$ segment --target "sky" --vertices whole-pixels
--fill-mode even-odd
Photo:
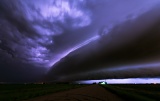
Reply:
[[[74,83],[85,84],[90,84],[103,82],[107,82],[107,84],[159,84],[160,83],[160,79],[158,78],[127,78],[123,79],[109,79],[95,80],[85,80],[87,81],[83,80],[81,81],[77,81]]]
[[[143,78],[158,78],[160,75],[160,67],[159,56],[160,46],[159,48],[160,32],[160,0],[91,0],[13,0],[0,0],[0,82],[24,82],[47,81],[67,81],[107,79]]]

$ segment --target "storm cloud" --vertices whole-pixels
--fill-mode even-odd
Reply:
[[[83,80],[88,79],[88,80],[92,79],[119,78],[125,78],[148,77],[159,77],[160,72],[159,71],[159,53],[160,49],[159,46],[160,34],[159,36],[160,28],[160,13],[158,12],[160,8],[159,7],[155,7],[150,10],[140,15],[135,19],[126,19],[126,21],[117,24],[111,28],[107,26],[102,27],[99,32],[99,37],[100,38],[95,41],[91,42],[85,46],[78,49],[62,59],[61,58],[61,62],[57,63],[50,72],[49,76],[65,80],[65,79],[70,80],[74,80],[78,79]]]
[[[0,74],[1,76],[0,81],[11,82],[21,81],[48,80],[52,81],[67,80],[92,79],[113,78],[141,77],[146,76],[150,77],[159,76],[158,65],[149,67],[145,64],[158,64],[159,54],[159,28],[160,24],[159,1],[157,0],[149,1],[151,0],[129,0],[127,1],[123,0],[119,1],[115,0],[13,0],[1,0],[0,3]],[[132,69],[135,70],[135,74],[129,73]],[[153,73],[149,72],[153,70]]]

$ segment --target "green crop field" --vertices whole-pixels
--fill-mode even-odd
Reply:
[[[68,84],[0,84],[0,101],[21,101],[27,99],[33,98],[35,97],[44,95],[57,92],[67,90],[85,86],[86,85],[82,85]]]
[[[160,85],[156,84],[116,84],[114,85],[103,85],[103,87],[104,87],[108,90],[122,97],[127,100],[132,101],[160,101]]]

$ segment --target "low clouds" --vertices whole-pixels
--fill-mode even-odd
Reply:
[[[56,61],[56,59],[62,50],[65,49],[65,45],[72,42],[73,44],[78,43],[71,40],[73,34],[77,34],[72,32],[73,29],[83,28],[91,24],[91,13],[88,9],[86,5],[86,1],[80,0],[75,0],[73,3],[72,0],[46,0],[48,1],[40,0],[18,0],[14,1],[6,0],[1,0],[0,3],[0,42],[0,48],[1,60],[6,61],[0,65],[0,70],[3,71],[5,67],[6,69],[4,78],[8,73],[12,72],[18,80],[16,70],[22,72],[19,74],[26,74],[22,77],[29,75],[30,72],[34,79],[34,75],[44,75],[49,67],[50,69],[50,63]],[[55,37],[65,37],[66,33],[70,35],[66,41],[70,42],[65,42],[62,40]],[[31,69],[31,71],[26,73],[26,68]],[[11,61],[14,65],[8,65]],[[6,72],[8,68],[10,71]],[[44,72],[38,72],[42,70]],[[32,71],[33,68],[33,73]],[[14,76],[11,77],[10,79]]]
[[[90,24],[91,22],[90,16],[90,12],[89,11],[85,9],[85,1],[76,1],[72,2],[69,0],[49,0],[44,2],[43,0],[38,1],[36,0],[35,1],[31,0],[25,1],[21,0],[13,1],[6,0],[2,0],[1,3],[1,12],[0,10],[1,16],[1,29],[0,40],[2,41],[1,45],[5,46],[5,43],[9,43],[7,47],[9,47],[16,52],[13,53],[15,54],[17,58],[21,58],[23,62],[32,63],[39,66],[44,66],[48,64],[51,59],[55,57],[54,50],[54,36],[58,36],[62,34],[64,34],[65,29],[61,25],[66,26],[69,28],[75,27],[74,28],[84,27]],[[53,48],[49,48],[47,47],[52,47]]]
[[[144,61],[149,61],[148,58],[153,56],[153,62],[158,51],[158,47],[159,33],[158,35],[159,17],[158,8],[152,8],[157,5],[159,1],[157,0],[152,1],[148,0],[127,0],[129,1],[124,0],[120,1],[114,0],[111,1],[107,0],[15,0],[1,0],[0,5],[0,70],[4,73],[0,73],[2,77],[6,77],[6,79],[0,78],[0,81],[14,81],[24,77],[24,81],[33,78],[35,79],[43,76],[47,73],[56,80],[63,78],[67,80],[71,74],[73,75],[77,73],[77,75],[75,79],[80,77],[81,73],[86,73],[94,71],[103,69],[114,66],[121,66],[121,64],[126,64],[134,63],[143,59],[147,59]],[[12,77],[7,75],[12,74]],[[152,35],[150,34],[156,32]]]
[[[160,52],[159,46],[160,34],[159,36],[160,28],[159,30],[160,22],[160,13],[158,12],[160,8],[159,7],[155,7],[150,10],[138,16],[136,19],[132,20],[128,19],[125,21],[114,26],[109,30],[105,27],[101,29],[102,34],[100,34],[101,38],[75,51],[70,53],[67,57],[63,58],[60,62],[55,65],[49,73],[49,77],[54,77],[58,79],[56,80],[65,80],[88,79],[93,79],[116,78],[121,78],[144,77],[159,77],[159,67],[158,63],[159,57],[159,50]]]

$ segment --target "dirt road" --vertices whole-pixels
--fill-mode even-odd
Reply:
[[[39,97],[29,100],[26,101],[124,101],[124,100],[120,98],[116,95],[106,90],[102,87],[98,85],[92,85],[90,86],[84,87],[70,90],[68,91],[61,92],[52,94]]]

